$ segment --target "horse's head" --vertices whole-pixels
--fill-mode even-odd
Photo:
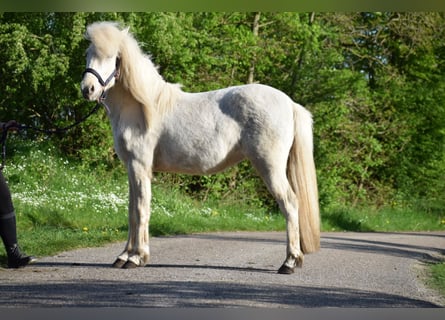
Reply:
[[[144,54],[135,38],[129,32],[128,28],[122,29],[114,22],[97,22],[87,26],[86,37],[91,43],[86,52],[86,68],[82,76],[81,89],[83,96],[91,101],[105,102],[106,95],[113,86],[119,86],[121,90],[115,90],[116,94],[108,97],[106,102],[108,107],[116,106],[114,98],[123,99],[123,93],[128,101],[137,101],[132,104],[141,107],[147,127],[151,125],[156,115],[160,115],[172,104],[180,90],[178,85],[167,85],[148,56]]]
[[[91,101],[95,100],[99,101],[105,98],[105,92],[114,85],[119,75],[120,60],[119,49],[123,33],[127,33],[129,29],[120,31],[115,24],[102,22],[90,25],[87,29],[86,38],[92,42],[86,52],[86,68],[82,76],[81,89],[83,96],[87,99]]]
[[[105,92],[114,85],[119,72],[119,60],[118,56],[105,57],[101,57],[95,53],[95,50],[91,46],[88,51],[86,68],[82,76],[81,89],[84,98],[92,101],[103,99],[105,96]]]

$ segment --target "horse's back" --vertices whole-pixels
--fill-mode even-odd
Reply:
[[[286,94],[275,88],[261,84],[249,84],[245,85],[235,86],[223,89],[196,94],[192,94],[195,102],[190,105],[199,105],[202,107],[196,108],[196,112],[213,113],[215,121],[225,123],[232,122],[236,123],[240,131],[244,133],[257,136],[266,135],[272,136],[278,134],[292,127],[295,104]],[[195,101],[204,101],[204,103],[200,102]]]

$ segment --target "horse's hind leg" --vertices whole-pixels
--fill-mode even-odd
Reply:
[[[121,268],[133,268],[147,264],[149,260],[149,240],[148,227],[150,215],[151,183],[148,171],[142,166],[135,164],[131,164],[128,169],[129,185],[129,223],[128,240],[125,249],[117,258],[112,267]]]
[[[274,195],[279,205],[281,211],[286,219],[287,241],[286,259],[281,267],[279,268],[278,273],[285,274],[289,274],[293,273],[296,267],[302,267],[304,257],[300,247],[300,237],[298,215],[298,201],[287,180],[280,182],[280,184],[285,186],[283,191]]]
[[[298,215],[298,200],[289,183],[286,174],[285,167],[281,168],[276,166],[254,163],[254,165],[263,179],[270,192],[277,202],[281,211],[286,218],[287,242],[286,258],[282,266],[279,268],[278,273],[285,274],[290,274],[294,272],[296,267],[301,267],[303,263],[303,254],[300,245],[300,239]]]
[[[279,268],[278,273],[285,274],[290,274],[294,272],[296,267],[302,267],[304,258],[303,254],[300,247],[300,237],[298,215],[298,202],[296,197],[293,191],[289,188],[287,192],[287,196],[282,200],[278,200],[279,205],[281,210],[286,218],[287,240],[287,253],[286,258],[282,266]]]

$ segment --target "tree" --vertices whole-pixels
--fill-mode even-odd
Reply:
[[[375,103],[375,108],[366,118],[380,125],[376,138],[386,151],[380,156],[382,163],[374,172],[374,180],[389,187],[397,193],[409,195],[409,197],[422,197],[434,194],[438,197],[445,191],[443,183],[431,183],[441,181],[436,178],[444,174],[444,137],[443,126],[445,118],[443,78],[443,45],[444,34],[443,30],[444,22],[443,15],[438,13],[362,13],[354,16],[354,23],[360,24],[354,28],[353,46],[347,48],[347,56],[352,69],[363,73],[368,82],[369,94]]]

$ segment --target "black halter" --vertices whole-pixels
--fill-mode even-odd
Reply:
[[[106,87],[110,82],[118,73],[117,67],[114,71],[113,71],[111,75],[104,81],[98,72],[92,68],[86,68],[82,75],[82,79],[84,77],[86,73],[90,73],[94,75],[98,80],[102,87]]]
[[[115,67],[114,71],[112,72],[108,78],[104,81],[101,76],[97,71],[92,68],[86,68],[84,72],[82,74],[82,78],[84,77],[86,73],[90,73],[94,75],[97,78],[103,89],[103,91],[101,95],[101,99],[104,99],[105,95],[105,87],[109,84],[112,79],[119,76],[119,72],[120,60],[119,58],[116,58]]]

